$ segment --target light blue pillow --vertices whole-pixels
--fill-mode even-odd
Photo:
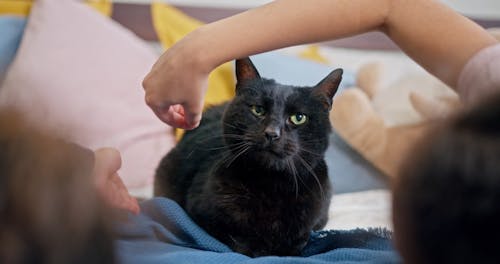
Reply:
[[[10,16],[0,16],[0,81],[2,80],[9,66],[14,58],[21,40],[26,23],[26,19],[22,17],[8,15]]]
[[[325,155],[325,159],[327,163],[330,177],[335,194],[386,188],[384,178],[386,177],[367,161],[355,150],[350,147],[334,130],[330,137],[330,145]],[[280,83],[301,86],[311,86],[316,84],[337,67],[320,64],[315,62],[276,52],[269,52],[253,56],[251,58],[261,76],[273,79]],[[346,88],[351,87],[355,84],[355,74],[349,71],[344,71],[342,82],[340,86],[339,91]]]

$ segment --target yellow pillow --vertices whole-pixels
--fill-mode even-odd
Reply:
[[[320,48],[318,45],[313,44],[311,45],[305,46],[304,51],[303,49],[300,53],[299,51],[298,57],[314,61],[319,63],[326,64],[328,65],[329,63],[328,59],[324,57],[321,53]]]
[[[33,0],[0,0],[0,15],[4,15],[8,14],[13,15],[28,16]],[[86,0],[85,2],[90,6],[94,8],[101,13],[109,17],[112,12],[112,4],[110,0]]]
[[[152,13],[153,23],[158,37],[164,48],[167,49],[182,38],[187,34],[203,24],[203,23],[186,15],[177,9],[164,3],[154,2],[152,5]],[[209,75],[207,92],[205,98],[204,107],[221,103],[230,99],[234,96],[234,86],[235,82],[233,72],[233,68],[231,63],[225,63],[217,68]],[[177,128],[176,133],[178,140],[184,132]]]

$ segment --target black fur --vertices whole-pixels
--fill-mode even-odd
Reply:
[[[236,251],[251,256],[274,255],[298,255],[308,240],[311,231],[322,228],[326,223],[331,194],[331,189],[324,157],[328,144],[328,135],[331,130],[328,115],[332,99],[340,82],[342,71],[337,69],[314,87],[297,87],[281,85],[271,80],[261,78],[250,60],[246,58],[236,61],[237,84],[235,97],[231,102],[207,109],[198,128],[187,132],[179,143],[162,161],[156,172],[155,195],[165,196],[177,201],[201,227]],[[294,125],[289,117],[295,114],[307,115],[307,121],[301,125]],[[260,116],[251,111],[254,106],[266,113]]]

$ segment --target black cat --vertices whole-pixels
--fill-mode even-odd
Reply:
[[[324,155],[328,145],[328,137],[331,127],[328,117],[334,95],[341,80],[342,69],[335,70],[314,87],[298,87],[282,85],[272,80],[261,78],[249,58],[236,60],[236,71],[237,81],[235,98],[228,103],[210,108],[206,111],[198,128],[187,132],[179,143],[161,162],[157,170],[155,186],[155,195],[165,196],[178,202],[195,221],[209,233],[238,252],[251,256],[274,255],[298,255],[308,240],[311,231],[321,229],[327,222],[331,191]]]

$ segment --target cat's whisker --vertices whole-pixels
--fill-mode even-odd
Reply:
[[[235,138],[243,138],[243,135],[235,134],[226,134],[222,133],[224,134],[213,135],[209,135],[202,137],[197,140],[197,142],[202,143],[204,143],[210,140],[215,139],[228,137]]]
[[[210,151],[215,150],[226,149],[226,148],[230,150],[232,148],[238,148],[238,147],[249,143],[243,141],[241,142],[240,142],[228,145],[225,145],[218,147],[211,148],[207,148],[207,150],[212,150]]]
[[[219,146],[221,147],[207,148],[206,150],[212,151],[219,150],[227,148],[226,146]]]
[[[243,141],[234,144],[224,145],[220,145],[219,147],[215,147],[206,149],[204,150],[210,150],[210,151],[223,149],[227,147],[234,147],[239,145],[240,144],[244,144],[243,140],[244,141],[248,139],[243,135],[233,134],[223,134],[221,135],[217,135],[209,136],[197,141],[197,142],[199,145],[203,145],[207,142],[212,139],[223,138],[227,138],[240,139]]]
[[[195,150],[191,150],[187,156],[186,158],[189,158],[194,154]]]
[[[229,127],[237,129],[241,129],[241,128],[236,126],[236,125],[225,122],[223,122],[224,125]],[[237,124],[239,123],[234,122]]]
[[[249,144],[241,150],[236,154],[234,156],[229,162],[229,163],[226,164],[226,167],[228,167],[240,156],[246,152],[251,148],[251,145]]]
[[[242,149],[242,148],[246,146],[250,146],[252,145],[251,142],[245,141],[237,143],[230,145],[228,145],[228,150],[231,152],[237,152]]]
[[[309,187],[304,181],[302,178],[300,173],[297,173],[297,177],[298,179],[306,189],[310,192],[312,192],[312,191]],[[296,168],[295,163],[294,164],[292,160],[292,164],[293,163],[295,168]]]
[[[250,143],[246,142],[241,142],[244,143],[239,146],[231,149],[228,149],[222,153],[222,157],[217,167],[218,168],[223,164],[227,163],[231,158],[234,158],[234,152],[235,152],[239,153],[241,150],[250,145]],[[226,166],[227,167],[230,165]]]
[[[290,169],[291,170],[294,182],[295,191],[296,199],[298,199],[298,193],[299,193],[297,177],[298,173],[296,168],[295,165],[291,159],[286,159],[287,164]]]
[[[218,162],[214,165],[214,167],[213,171],[217,171],[223,165],[232,157],[232,150],[229,149],[221,153],[221,157]]]
[[[232,125],[225,123],[223,123],[229,127],[236,129],[236,130],[240,132],[237,134],[233,134],[236,135],[243,136],[247,134],[253,132],[248,128],[244,128],[243,123],[242,126],[237,127],[239,126]],[[228,135],[227,133],[223,133],[223,135]]]
[[[224,138],[223,137],[222,135],[211,135],[203,137],[199,139],[198,138],[196,142],[199,144],[204,144],[212,140],[220,138]]]
[[[303,140],[303,143],[319,143],[325,141],[322,139],[312,139],[308,140]]]
[[[301,152],[307,152],[305,153],[311,154],[317,157],[320,157],[324,155],[320,154],[319,154],[312,151],[306,148],[302,147],[300,147],[299,150]]]
[[[245,135],[252,134],[250,129],[246,128],[244,128],[245,126],[245,124],[241,123],[241,126],[236,126],[239,125],[240,125],[240,123],[230,124],[226,122],[222,123],[227,126],[235,129],[239,131],[241,131],[240,132],[242,136]],[[227,135],[226,133],[225,135]]]
[[[231,138],[240,139],[244,139],[245,137],[244,135],[230,134],[223,134],[224,138]]]
[[[311,166],[299,155],[296,156],[298,159],[302,164],[310,173],[313,177],[318,185],[318,186],[320,190],[321,197],[324,197],[324,192],[321,184],[316,174],[313,170]]]

